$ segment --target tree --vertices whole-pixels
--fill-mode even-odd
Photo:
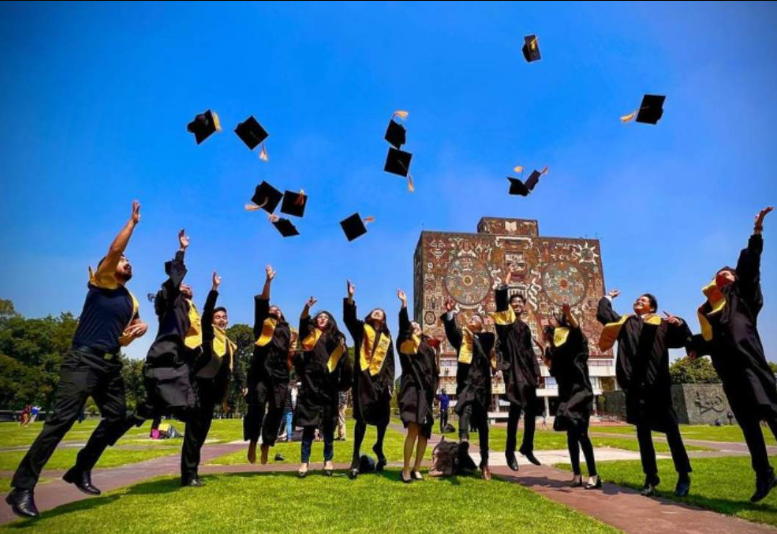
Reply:
[[[237,346],[235,355],[235,359],[239,362],[241,377],[243,384],[247,384],[247,375],[252,359],[254,343],[253,329],[247,325],[238,323],[231,326],[227,329],[227,335]],[[236,414],[244,414],[247,409],[246,401],[237,384],[233,381],[230,385],[228,393],[227,402],[231,413]]]
[[[130,359],[122,356],[123,365],[122,370],[122,376],[125,383],[126,399],[127,408],[130,410],[135,410],[139,404],[143,402],[146,397],[146,393],[143,370],[144,363],[144,359]]]
[[[769,361],[768,363],[772,373],[777,374],[777,364],[773,362]]]
[[[682,357],[671,364],[669,370],[671,378],[673,384],[704,384],[719,383],[720,379],[710,361],[706,358],[698,358],[692,361],[687,357]]]

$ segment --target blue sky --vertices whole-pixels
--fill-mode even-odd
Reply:
[[[95,265],[128,215],[133,198],[142,201],[142,219],[128,251],[136,273],[130,287],[139,296],[155,290],[163,280],[163,262],[174,254],[181,226],[191,237],[188,280],[202,302],[214,268],[223,275],[222,299],[233,323],[250,321],[253,294],[260,291],[267,262],[278,270],[273,297],[289,317],[296,317],[310,294],[339,317],[346,276],[356,282],[359,308],[386,307],[396,329],[397,287],[412,293],[412,256],[421,230],[473,232],[481,216],[537,218],[543,235],[600,238],[606,285],[623,290],[622,310],[641,292],[655,292],[662,308],[694,321],[702,286],[720,265],[734,263],[751,230],[753,217],[762,206],[777,203],[775,138],[777,79],[777,4],[681,4],[538,4],[351,3],[335,4],[89,4],[2,3],[0,9],[0,108],[6,127],[0,130],[0,226],[0,295],[30,317],[82,309],[88,264]],[[300,239],[282,240],[264,217],[241,208],[262,179],[284,189],[304,189],[311,196]],[[405,109],[416,193],[410,195],[402,178],[383,173],[385,126],[395,109]],[[769,358],[777,360],[777,332],[765,326],[777,321],[777,214],[766,221],[763,286],[766,303],[759,322]],[[269,130],[270,163],[262,163],[230,131],[251,113]],[[530,199],[507,196],[505,175],[517,164],[551,170]],[[668,95],[660,125],[621,124],[617,118],[637,106],[644,92]],[[209,107],[219,112],[226,130],[197,147],[185,128],[193,116]],[[367,237],[347,243],[337,222],[356,211],[377,217]],[[523,35],[537,33],[544,59],[528,65],[520,54]],[[142,312],[153,328],[128,354],[142,358],[155,330],[152,307],[144,301]]]

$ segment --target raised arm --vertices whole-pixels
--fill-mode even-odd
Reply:
[[[189,239],[185,234],[183,228],[179,233],[179,248],[173,260],[165,263],[165,270],[168,278],[162,285],[162,297],[165,303],[165,307],[172,305],[173,301],[180,291],[180,286],[188,272],[184,262],[185,256],[185,252],[189,244]]]
[[[140,220],[140,205],[138,201],[133,201],[131,216],[109,247],[107,254],[98,267],[95,275],[95,279],[98,284],[108,287],[115,287],[117,283],[115,276],[115,272],[136,226]]]
[[[612,304],[612,300],[618,297],[620,294],[620,290],[611,290],[608,294],[599,301],[597,312],[597,319],[601,324],[605,325],[609,323],[617,322],[621,317],[618,313],[613,310]]]
[[[357,317],[357,308],[353,296],[355,292],[355,287],[348,279],[347,284],[348,297],[343,302],[343,315],[346,326],[355,342],[362,336],[363,323]]]
[[[574,315],[571,310],[571,306],[566,303],[562,305],[562,311],[570,327],[574,329],[579,329],[579,323],[577,319]]]
[[[214,270],[212,277],[212,287],[208,295],[204,306],[201,324],[202,324],[203,341],[212,341],[214,337],[213,317],[218,297],[218,289],[221,282],[221,277]]]
[[[402,290],[398,290],[397,295],[401,302],[401,308],[399,314],[399,331],[398,340],[401,342],[411,337],[411,328],[407,308],[407,299],[405,294]]]
[[[315,326],[310,316],[310,309],[318,302],[312,295],[305,304],[301,313],[300,319],[299,336],[300,347],[302,342],[312,331]]]
[[[255,338],[258,339],[262,332],[262,327],[265,320],[269,315],[269,309],[270,287],[276,273],[269,264],[265,268],[266,278],[263,288],[263,292],[259,295],[255,295],[255,316],[253,329]]]
[[[759,312],[763,305],[763,299],[760,282],[760,266],[763,247],[763,224],[765,216],[772,211],[773,207],[767,207],[759,212],[755,219],[753,234],[749,239],[747,247],[741,251],[736,269],[737,282],[741,290],[742,295],[755,313]]]
[[[445,302],[446,313],[442,314],[442,320],[447,338],[449,342],[457,351],[460,349],[462,340],[462,334],[456,322],[456,316],[453,312],[455,302],[452,298],[448,297]]]
[[[664,311],[666,321],[668,324],[666,342],[668,348],[686,348],[686,350],[693,350],[693,336],[686,322],[682,319],[672,315]]]

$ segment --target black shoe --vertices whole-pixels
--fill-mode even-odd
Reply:
[[[419,471],[412,471],[411,474],[412,479],[415,480],[421,481],[425,479],[423,477]]]
[[[400,478],[403,483],[408,484],[412,482],[413,480],[413,478],[412,473],[410,477],[411,478],[405,479],[402,471],[400,473]]]
[[[13,513],[22,518],[34,518],[40,515],[35,503],[33,490],[20,490],[15,488],[6,496],[6,502],[11,506]]]
[[[761,478],[757,478],[756,483],[756,492],[751,496],[750,501],[754,503],[758,502],[765,498],[776,485],[777,487],[777,476],[772,472],[769,476]]]
[[[204,487],[204,483],[196,476],[190,479],[182,479],[182,487]]]
[[[516,458],[514,453],[512,452],[507,453],[506,451],[505,456],[507,462],[507,466],[513,471],[519,471],[519,466]]]
[[[359,473],[359,471],[358,467],[351,467],[349,470],[348,475],[349,479],[354,480],[358,477]]]
[[[377,449],[374,445],[372,449],[377,457],[377,461],[375,467],[376,472],[383,471],[387,464],[387,460],[383,453]]]
[[[524,450],[522,447],[519,452],[523,455],[533,464],[537,466],[541,466],[541,463],[534,455],[533,451]]]
[[[602,482],[600,477],[596,475],[596,479],[597,479],[595,484],[587,483],[584,488],[586,490],[601,489],[602,487]]]
[[[646,478],[645,482],[641,491],[640,492],[641,496],[650,497],[654,495],[656,488],[660,483],[660,479],[657,477],[653,478]]]
[[[684,497],[688,496],[691,484],[690,477],[686,476],[680,478],[677,483],[675,491],[675,497]]]
[[[575,476],[574,478],[573,476],[573,481],[570,486],[570,487],[575,488],[583,487],[582,478],[582,476]]]
[[[63,481],[74,485],[83,493],[96,496],[101,494],[101,491],[96,487],[92,485],[90,473],[89,471],[79,471],[74,467],[73,467],[63,475]]]
[[[298,477],[301,479],[306,477],[308,473],[307,469],[306,471],[298,471]]]

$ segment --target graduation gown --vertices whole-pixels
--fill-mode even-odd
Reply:
[[[252,363],[248,373],[248,389],[253,392],[261,384],[267,388],[268,395],[267,399],[273,409],[284,410],[290,377],[290,371],[288,358],[291,341],[291,330],[284,318],[277,319],[269,315],[269,301],[258,294],[255,298],[255,317],[253,331],[256,341],[254,346]]]
[[[354,352],[355,356],[353,386],[353,416],[356,421],[372,425],[383,426],[389,424],[390,414],[391,393],[395,375],[394,351],[390,333],[385,324],[382,332],[375,332],[371,341],[369,333],[372,329],[366,322],[358,319],[355,302],[349,303],[346,297],[343,306],[344,321],[354,341]]]
[[[228,393],[229,379],[231,375],[240,389],[242,389],[242,381],[239,360],[235,355],[236,347],[232,341],[227,338],[225,333],[213,325],[213,317],[218,297],[218,291],[211,290],[208,295],[203,309],[202,322],[202,335],[203,339],[202,352],[194,364],[193,372],[199,382],[210,380],[214,398],[225,399]]]
[[[562,431],[586,426],[590,420],[591,406],[594,397],[588,369],[589,349],[587,339],[579,328],[567,327],[555,328],[553,344],[546,349],[546,357],[550,362],[550,374],[556,379],[558,386],[558,397],[559,403],[554,423],[554,430]]]
[[[495,291],[495,297],[497,312],[493,314],[498,341],[497,345],[498,369],[502,371],[505,384],[505,397],[512,404],[521,406],[525,409],[531,409],[537,405],[537,396],[536,392],[541,374],[538,360],[533,349],[530,327],[518,318],[509,306],[508,291],[505,285]]]
[[[405,427],[410,423],[415,423],[427,427],[430,431],[434,421],[433,410],[433,405],[439,381],[439,369],[436,350],[429,345],[425,336],[412,336],[407,309],[403,307],[399,314],[399,333],[397,344],[402,371],[398,400],[401,418]]]
[[[303,317],[300,322],[299,336],[301,351],[295,356],[294,363],[298,379],[301,384],[298,395],[296,409],[294,414],[295,426],[322,428],[325,424],[336,425],[338,416],[339,393],[351,387],[352,375],[352,368],[345,345],[345,338],[338,332],[321,334],[316,327],[312,317]],[[334,319],[330,316],[330,321],[334,324]]]
[[[723,300],[716,302],[717,306],[713,306],[709,299],[699,309],[699,319],[702,326],[703,335],[694,337],[694,346],[699,356],[710,355],[714,366],[722,381],[723,387],[733,411],[738,419],[744,414],[755,412],[759,420],[777,417],[777,386],[774,375],[767,362],[757,327],[757,319],[764,302],[760,282],[760,260],[763,247],[762,235],[755,234],[750,237],[747,248],[741,251],[736,268],[736,281],[722,289]]]
[[[196,404],[196,397],[192,381],[191,366],[200,354],[202,342],[198,314],[193,304],[181,294],[180,287],[187,272],[184,262],[184,252],[179,250],[173,260],[165,263],[165,270],[168,277],[156,295],[154,302],[155,311],[159,319],[159,329],[157,335],[148,352],[144,366],[144,380],[147,393],[147,402],[146,411],[150,409],[153,415],[175,415],[183,418]]]
[[[486,332],[474,334],[467,329],[461,330],[457,325],[455,314],[448,320],[448,314],[444,313],[441,317],[444,327],[447,339],[457,352],[457,403],[454,410],[460,416],[467,405],[479,406],[483,411],[487,412],[490,405],[490,401],[492,385],[492,368],[496,366],[496,361],[491,362],[490,355],[496,339],[494,334]]]
[[[625,392],[627,422],[631,424],[649,424],[652,430],[666,433],[666,428],[677,424],[677,416],[672,405],[671,392],[671,380],[669,372],[669,349],[686,347],[690,345],[691,333],[685,321],[679,326],[672,325],[654,314],[646,315],[643,320],[635,315],[622,316],[613,310],[611,301],[607,298],[602,298],[598,304],[597,319],[605,326],[600,341],[600,349],[608,350],[616,339],[618,343],[616,367],[616,376],[619,386]]]

